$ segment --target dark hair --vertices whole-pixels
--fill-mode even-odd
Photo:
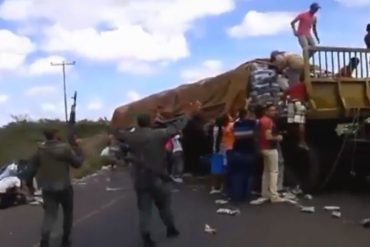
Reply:
[[[230,121],[229,120],[229,115],[228,114],[224,114],[222,117],[222,126],[226,126]]]
[[[140,114],[137,118],[137,122],[138,126],[143,128],[148,127],[152,126],[151,125],[151,118],[149,114]]]
[[[264,107],[261,105],[256,105],[254,109],[254,113],[257,119],[258,119],[262,117],[264,113]]]
[[[368,24],[367,25],[366,31],[369,32],[370,32],[370,23]]]
[[[275,104],[269,103],[267,105],[266,103],[265,109],[264,107],[265,111],[270,109],[272,107],[276,107]]]
[[[352,57],[350,60],[350,66],[353,68],[358,66],[360,62],[360,60],[356,57]]]
[[[238,113],[240,119],[241,119],[245,118],[247,114],[247,110],[243,108],[244,109],[240,109]]]
[[[43,134],[47,141],[48,140],[54,140],[56,136],[56,133],[59,132],[55,129],[45,129],[43,132]]]

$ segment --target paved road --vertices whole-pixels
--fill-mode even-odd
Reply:
[[[317,212],[313,214],[303,214],[293,205],[268,205],[258,206],[240,205],[241,215],[237,216],[224,216],[215,214],[217,207],[213,202],[217,197],[208,196],[205,185],[199,184],[187,184],[174,191],[174,206],[178,224],[182,234],[180,238],[175,240],[166,240],[164,236],[164,228],[160,223],[157,216],[154,217],[153,227],[154,237],[164,247],[174,246],[179,247],[193,246],[198,247],[242,247],[246,246],[261,247],[269,246],[282,247],[302,247],[323,246],[346,247],[350,246],[363,247],[368,247],[370,243],[370,230],[364,229],[357,224],[363,217],[370,216],[370,196],[341,193],[317,196],[312,202],[306,200],[305,204],[316,206]],[[137,214],[135,207],[135,199],[127,173],[123,170],[112,173],[108,171],[102,171],[97,175],[86,179],[86,185],[75,185],[76,210],[73,242],[75,247],[99,247],[103,246],[116,247],[141,247],[138,231]],[[22,206],[16,208],[0,211],[0,239],[2,247],[32,247],[37,245],[42,212],[41,208],[36,206]],[[343,219],[332,219],[328,213],[320,209],[327,204],[342,206]],[[217,235],[206,234],[203,230],[206,223],[217,229]],[[119,188],[119,191],[106,191],[106,187]],[[56,235],[60,231],[60,227],[56,227]],[[57,246],[57,237],[53,246]]]

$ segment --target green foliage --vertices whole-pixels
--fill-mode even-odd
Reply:
[[[29,159],[36,150],[38,142],[43,140],[42,131],[47,128],[53,128],[58,129],[62,138],[66,137],[66,123],[58,120],[52,120],[42,119],[38,121],[31,121],[25,116],[13,116],[14,122],[8,124],[0,129],[0,166],[12,161],[20,159]],[[106,135],[109,128],[109,123],[106,119],[102,119],[95,122],[87,120],[83,120],[76,123],[76,132],[78,136],[83,139],[83,149],[87,149],[86,161],[81,171],[76,171],[76,176],[81,176],[93,171],[101,166],[99,157],[101,149],[103,148],[106,143]]]

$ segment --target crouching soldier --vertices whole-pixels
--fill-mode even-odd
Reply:
[[[70,175],[70,166],[77,168],[81,166],[83,161],[82,154],[78,146],[71,147],[70,145],[61,141],[57,137],[57,131],[55,130],[49,129],[44,131],[44,135],[47,140],[39,146],[35,155],[33,156],[31,165],[32,167],[31,177],[36,176],[38,184],[42,191],[44,214],[41,232],[41,240],[40,247],[49,247],[49,240],[52,228],[57,218],[59,204],[62,208],[64,218],[63,227],[62,247],[68,247],[71,245],[70,238],[73,222],[73,190]]]

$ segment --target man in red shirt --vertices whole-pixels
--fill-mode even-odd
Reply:
[[[306,12],[301,13],[291,22],[291,26],[293,30],[294,35],[297,37],[302,48],[302,49],[306,49],[310,47],[315,47],[316,45],[311,33],[311,29],[312,29],[318,44],[320,42],[317,31],[317,19],[315,15],[318,11],[320,7],[318,3],[312,3],[310,6],[310,10]],[[313,52],[309,52],[309,57],[310,57],[314,54]],[[295,25],[298,21],[298,29],[296,29],[296,25]]]
[[[278,152],[278,148],[277,144],[282,141],[283,137],[277,133],[276,127],[274,121],[277,114],[277,109],[273,104],[266,106],[264,116],[260,119],[259,124],[259,146],[263,158],[263,162],[264,168],[262,180],[262,197],[255,200],[250,203],[253,205],[259,205],[266,202],[270,200],[273,203],[285,202],[285,200],[279,196],[278,191],[279,160]]]
[[[292,124],[298,125],[298,130],[299,146],[304,149],[308,150],[308,147],[305,136],[305,119],[306,111],[305,102],[307,102],[307,95],[306,88],[304,82],[304,73],[301,73],[300,80],[288,88],[284,93],[284,99],[287,101],[288,115],[287,123]]]

